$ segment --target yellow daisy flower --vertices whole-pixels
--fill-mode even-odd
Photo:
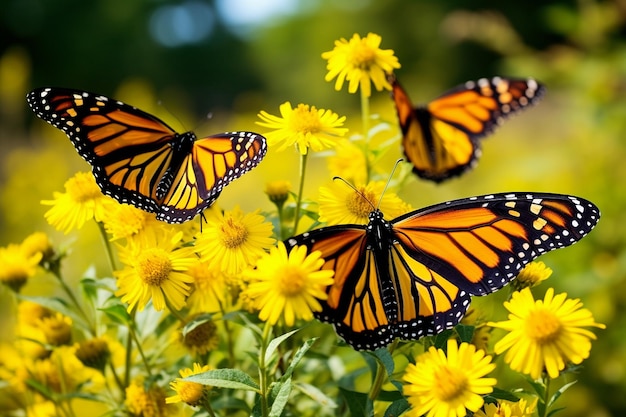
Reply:
[[[334,270],[320,270],[324,263],[319,250],[308,254],[306,246],[294,246],[288,254],[284,242],[279,242],[277,247],[271,248],[270,253],[259,259],[256,269],[246,271],[245,276],[249,281],[248,286],[244,290],[244,296],[259,312],[259,318],[272,325],[276,324],[279,320],[290,326],[294,324],[296,319],[302,319],[308,321],[313,320],[313,312],[319,312],[322,308],[318,300],[327,299],[326,288],[333,283]]]
[[[38,265],[42,258],[42,252],[37,252],[33,254],[29,254],[19,245],[15,244],[11,244],[5,247],[0,247],[0,282],[13,290],[17,292],[25,285],[28,279],[35,275]]]
[[[495,368],[495,364],[491,363],[491,356],[486,356],[484,351],[478,350],[472,345],[465,343],[458,345],[456,340],[450,339],[447,343],[447,354],[443,350],[432,347],[426,352],[418,357],[416,364],[408,364],[403,379],[407,384],[402,388],[412,408],[406,416],[449,417],[465,417],[468,410],[475,412],[484,404],[483,395],[491,393],[496,382],[496,378],[483,378]]]
[[[72,336],[72,320],[71,318],[60,313],[56,313],[56,314],[40,319],[36,326],[40,328],[44,335],[48,344],[55,346],[66,345],[70,343]]]
[[[166,394],[164,389],[156,385],[147,386],[141,379],[136,379],[126,388],[124,405],[131,416],[142,417],[166,417],[174,414],[174,407],[166,403]]]
[[[128,309],[130,313],[136,306],[141,312],[151,299],[155,309],[159,311],[166,308],[166,301],[173,309],[180,310],[185,304],[185,300],[190,292],[190,284],[193,280],[186,270],[197,261],[193,247],[180,247],[183,232],[167,227],[154,228],[147,229],[142,233],[129,240],[125,246],[118,245],[120,261],[127,266],[122,270],[113,272],[117,279],[118,289],[115,294],[122,297],[121,301],[129,304]]]
[[[229,289],[227,279],[221,271],[210,268],[208,262],[197,260],[189,269],[187,273],[192,276],[194,280],[193,291],[187,300],[187,304],[192,312],[205,313],[215,313],[224,311],[228,304]]]
[[[474,417],[530,417],[534,416],[536,400],[529,405],[525,399],[521,399],[516,402],[503,401],[505,400],[500,401],[496,404],[491,403],[486,405],[480,410],[473,414]]]
[[[354,34],[350,40],[342,39],[335,41],[334,50],[322,53],[322,58],[328,60],[327,67],[328,72],[325,77],[325,81],[330,81],[336,77],[335,90],[340,91],[345,80],[349,82],[348,93],[355,93],[360,86],[364,97],[371,97],[371,82],[379,92],[384,89],[391,90],[391,86],[386,79],[386,74],[400,67],[398,60],[394,55],[394,51],[390,49],[384,50],[380,49],[382,38],[378,34],[368,33],[367,37],[361,38],[359,34]]]
[[[279,207],[282,207],[288,198],[291,191],[292,187],[290,182],[285,180],[279,180],[266,183],[265,192],[269,199]]]
[[[538,285],[552,275],[552,269],[546,266],[544,262],[540,261],[534,261],[529,263],[520,271],[515,280],[513,280],[511,284],[514,289],[519,291],[520,290],[527,287],[531,288]]]
[[[273,225],[265,220],[258,210],[252,213],[245,214],[237,205],[233,210],[222,213],[214,211],[207,213],[206,217],[208,223],[201,233],[197,234],[195,246],[203,261],[207,262],[210,268],[228,275],[236,275],[246,268],[254,264],[259,257],[266,253],[265,251],[275,243],[272,237]]]
[[[28,236],[23,240],[21,244],[21,248],[24,252],[27,257],[30,257],[37,254],[37,253],[41,253],[42,257],[41,262],[45,262],[51,259],[54,255],[54,249],[52,244],[49,239],[48,235],[43,232],[34,232]]]
[[[340,177],[349,182],[355,184],[364,184],[367,180],[367,161],[366,156],[362,149],[350,140],[344,139],[339,142],[337,146],[335,155],[329,156],[327,159],[328,168],[331,175]]]
[[[66,193],[53,192],[54,200],[42,200],[40,204],[52,206],[44,215],[49,224],[66,234],[75,229],[79,229],[89,220],[94,219],[97,221],[102,221],[105,213],[112,205],[118,203],[113,199],[103,194],[97,184],[92,174],[87,172],[78,172],[64,184]]]
[[[403,201],[394,193],[386,191],[381,201],[380,197],[385,189],[385,183],[381,181],[373,181],[364,186],[357,186],[356,191],[340,181],[334,181],[330,187],[319,187],[319,221],[329,225],[346,224],[367,224],[369,220],[369,214],[377,207],[381,210],[385,218],[389,220],[411,211],[411,206]]]
[[[543,300],[536,300],[528,287],[518,292],[514,292],[510,300],[504,303],[505,308],[510,312],[508,321],[491,322],[487,325],[509,331],[494,347],[495,354],[506,353],[504,359],[512,369],[529,375],[537,380],[545,369],[550,378],[556,378],[568,362],[579,364],[590,355],[591,339],[597,338],[592,332],[582,327],[594,327],[605,329],[604,325],[595,322],[590,311],[583,308],[579,299],[567,299],[567,293],[562,293],[555,296],[553,287],[548,289]]]
[[[180,337],[179,340],[185,348],[191,352],[194,356],[203,355],[209,352],[216,350],[219,346],[220,339],[216,323],[213,320],[207,319],[200,323],[196,323],[195,327],[191,330],[185,333],[179,332]],[[192,320],[196,317],[192,317]]]
[[[84,340],[75,346],[76,348],[76,356],[85,366],[99,370],[100,372],[104,372],[104,369],[108,362],[111,356],[111,351],[108,343],[106,339],[101,337],[98,337]]]
[[[103,217],[103,222],[106,232],[111,236],[111,240],[118,240],[124,238],[129,238],[150,227],[159,224],[159,222],[154,215],[131,205],[119,203],[112,204]]]
[[[318,151],[336,146],[337,138],[346,134],[349,129],[341,127],[346,119],[345,115],[341,117],[330,110],[318,109],[314,106],[299,104],[294,110],[289,102],[285,102],[280,107],[281,116],[277,116],[261,111],[258,115],[262,121],[256,124],[275,130],[265,134],[269,146],[278,146],[278,152],[295,144],[302,155],[306,155],[309,150]]]
[[[179,370],[181,378],[178,378],[170,383],[171,389],[175,391],[176,395],[165,398],[167,404],[183,402],[191,406],[196,406],[200,405],[205,397],[209,387],[195,382],[189,382],[181,380],[187,377],[205,372],[212,368],[208,365],[201,366],[198,362],[193,364],[193,369],[189,368]]]

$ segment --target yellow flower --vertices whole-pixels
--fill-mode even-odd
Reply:
[[[125,246],[118,245],[120,261],[127,266],[122,270],[113,272],[117,278],[118,290],[115,294],[122,297],[121,301],[129,304],[128,309],[130,313],[136,306],[141,312],[151,299],[155,310],[160,311],[166,308],[166,301],[173,309],[180,310],[185,304],[185,298],[190,294],[190,284],[194,280],[187,272],[188,268],[197,260],[192,247],[179,247],[183,233],[169,227],[148,228],[142,233],[129,240]]]
[[[276,130],[265,134],[269,146],[278,146],[279,152],[295,144],[302,155],[306,155],[309,149],[318,151],[335,146],[338,138],[346,134],[348,129],[342,127],[346,117],[340,117],[330,110],[318,109],[316,107],[303,104],[299,104],[294,110],[289,102],[285,102],[280,107],[281,117],[262,111],[258,115],[263,122],[257,122],[258,125]]]
[[[83,172],[79,172],[65,182],[65,193],[53,192],[54,199],[40,201],[44,205],[48,205],[52,206],[44,215],[49,224],[66,234],[75,229],[79,229],[89,220],[94,219],[99,222],[103,220],[104,215],[111,205],[117,203],[112,198],[107,196],[102,193],[91,173]]]
[[[111,240],[116,240],[131,237],[148,228],[155,225],[159,222],[154,215],[128,204],[117,203],[112,205],[103,217],[103,221],[106,232],[111,235]]]
[[[273,325],[282,319],[286,325],[292,326],[297,318],[307,321],[313,320],[313,312],[321,311],[319,300],[327,299],[326,288],[333,283],[333,270],[320,270],[324,263],[319,250],[308,254],[306,246],[294,246],[288,254],[284,242],[279,242],[277,247],[273,247],[267,255],[259,259],[256,269],[246,271],[245,275],[249,282],[244,295],[259,313],[259,318]]]
[[[500,401],[496,404],[491,403],[484,406],[483,409],[474,413],[474,417],[532,417],[534,414],[536,401],[528,405],[525,399],[520,399],[518,402]]]
[[[173,410],[171,405],[166,404],[166,394],[164,389],[156,385],[146,386],[142,380],[134,380],[125,390],[126,395],[124,403],[128,411],[132,416],[141,417],[165,417],[171,415]]]
[[[278,206],[282,207],[285,202],[288,198],[291,190],[291,182],[283,180],[278,180],[280,181],[275,181],[266,183],[265,192],[269,199]]]
[[[552,273],[552,269],[546,266],[544,262],[540,261],[533,261],[526,265],[519,273],[516,279],[512,283],[512,287],[516,290],[520,290],[527,287],[531,288],[536,286],[550,277]]]
[[[356,186],[357,191],[339,181],[335,181],[330,187],[320,187],[319,206],[319,221],[329,225],[346,224],[367,224],[369,220],[369,214],[377,207],[381,210],[386,219],[390,220],[411,210],[411,206],[404,202],[394,193],[386,191],[381,201],[380,197],[385,188],[385,183],[381,181],[370,182],[365,186]]]
[[[371,96],[371,85],[372,81],[379,92],[385,89],[390,90],[391,86],[386,79],[386,74],[400,67],[398,60],[394,55],[394,51],[390,49],[384,50],[380,49],[382,37],[372,32],[362,39],[356,32],[349,41],[343,38],[335,42],[334,50],[322,53],[322,58],[328,60],[327,67],[328,72],[325,77],[325,81],[330,81],[336,77],[335,90],[341,90],[344,80],[348,81],[349,85],[348,89],[349,93],[355,93],[360,86],[363,95],[367,97]]]
[[[229,290],[227,280],[223,273],[218,270],[210,268],[208,263],[198,260],[189,269],[187,273],[193,277],[194,281],[194,287],[193,291],[187,300],[187,304],[192,312],[207,313],[211,313],[224,312],[228,304],[228,300]]]
[[[21,247],[27,257],[28,257],[41,253],[42,257],[41,262],[45,262],[51,259],[54,255],[54,249],[48,237],[48,235],[43,232],[34,232],[25,238],[22,242]]]
[[[99,370],[100,372],[104,372],[104,369],[110,358],[111,354],[107,341],[102,337],[87,339],[76,345],[76,356],[85,366]]]
[[[183,381],[182,379],[187,377],[205,372],[212,368],[208,365],[201,366],[198,362],[193,364],[193,369],[188,368],[179,370],[181,378],[178,378],[170,383],[171,389],[175,391],[177,395],[171,396],[166,398],[166,403],[171,404],[171,403],[184,402],[191,406],[197,406],[201,404],[209,388],[210,387],[194,382]]]
[[[55,392],[62,393],[68,393],[77,391],[90,392],[97,392],[104,387],[105,382],[102,374],[94,369],[84,366],[75,355],[75,348],[68,346],[62,346],[55,349],[50,356],[42,360],[34,361],[30,367],[29,371],[35,380]]]
[[[366,182],[367,178],[367,163],[366,156],[361,148],[349,140],[341,140],[336,147],[336,154],[327,158],[327,162],[329,171],[332,176],[337,176],[353,184],[362,184]]]
[[[443,350],[432,347],[426,352],[418,357],[416,364],[408,364],[403,379],[407,383],[403,388],[403,392],[407,397],[412,408],[406,416],[449,417],[465,417],[468,410],[475,412],[484,404],[483,395],[491,393],[496,382],[496,378],[483,378],[495,368],[495,364],[491,363],[491,356],[486,356],[483,350],[476,350],[475,346],[465,343],[458,345],[456,340],[450,338],[447,343],[447,355]]]
[[[48,344],[55,346],[65,345],[70,343],[72,335],[72,319],[60,313],[55,314],[41,319],[37,325],[42,331]]]
[[[579,299],[567,299],[567,293],[562,293],[555,296],[553,287],[548,289],[543,300],[535,301],[529,287],[512,294],[511,300],[504,303],[505,308],[510,312],[508,321],[496,322],[489,322],[488,325],[509,331],[494,347],[495,354],[506,352],[504,359],[512,369],[529,375],[537,380],[545,369],[550,378],[556,378],[565,367],[567,361],[578,365],[589,356],[591,347],[590,339],[596,339],[595,335],[582,327],[594,327],[605,329],[604,325],[595,322],[590,311],[583,308]]]
[[[20,245],[15,244],[11,244],[6,247],[0,247],[0,283],[4,284],[17,293],[27,281],[30,278],[35,275],[38,265],[42,258],[42,253],[38,252],[33,254],[29,254],[24,251]]]
[[[219,347],[219,340],[220,342],[217,326],[213,320],[206,319],[184,334],[180,333],[182,345],[195,355],[202,355],[215,350]]]
[[[196,250],[200,255],[202,260],[208,263],[210,268],[229,275],[236,275],[246,268],[254,264],[259,257],[263,255],[268,248],[274,244],[272,236],[273,225],[265,220],[258,210],[252,213],[245,214],[237,205],[232,211],[223,213],[211,212],[206,215],[208,223],[202,232],[196,235]]]

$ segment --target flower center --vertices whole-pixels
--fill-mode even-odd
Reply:
[[[436,371],[435,376],[435,395],[441,400],[447,402],[452,401],[461,395],[466,391],[468,384],[467,375],[459,370],[447,366],[443,366]]]
[[[298,107],[294,110],[290,120],[291,129],[302,134],[311,134],[319,132],[322,127],[320,122],[320,118],[315,107],[309,107],[309,105],[299,104]]]
[[[304,288],[306,280],[306,276],[303,272],[301,268],[291,265],[284,265],[279,272],[280,276],[280,290],[282,294],[288,297],[296,295],[302,292],[303,287]]]
[[[371,202],[377,198],[372,191],[368,191],[364,188],[359,189],[360,193],[350,193],[346,202],[346,206],[349,212],[359,218],[367,219],[372,211],[372,206]]]
[[[527,335],[538,343],[542,345],[550,343],[558,339],[562,329],[562,325],[559,319],[551,312],[545,309],[533,311],[526,320],[526,329]]]
[[[247,241],[248,233],[249,233],[245,226],[241,223],[236,221],[231,218],[227,218],[224,222],[220,227],[221,234],[220,235],[223,244],[226,248],[230,249],[234,249],[240,246]]]
[[[374,50],[365,43],[365,38],[359,44],[355,45],[352,51],[352,55],[350,60],[354,66],[363,70],[368,70],[375,63],[376,57],[376,51]]]
[[[138,262],[138,273],[143,282],[148,285],[155,286],[161,286],[162,283],[167,280],[172,269],[172,264],[166,252],[161,249],[155,248],[150,248],[140,254]]]
[[[70,178],[65,184],[66,191],[74,201],[81,203],[99,198],[103,196],[93,177],[90,173],[77,173],[74,177]]]

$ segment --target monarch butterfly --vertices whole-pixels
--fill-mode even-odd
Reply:
[[[469,306],[471,295],[481,296],[498,290],[514,279],[523,266],[543,253],[573,244],[584,237],[598,223],[600,212],[594,204],[582,198],[557,194],[539,193],[511,193],[480,196],[451,201],[416,210],[389,221],[384,220],[381,211],[376,209],[370,213],[368,225],[337,225],[311,231],[285,240],[286,247],[290,250],[297,245],[306,245],[309,251],[320,251],[325,263],[322,268],[335,270],[334,283],[326,289],[328,299],[322,302],[322,311],[315,314],[318,319],[333,324],[338,334],[356,349],[373,350],[385,346],[396,338],[414,340],[424,336],[437,334],[458,324]]]
[[[538,101],[544,95],[545,87],[533,79],[518,79],[495,77],[490,79],[484,78],[477,81],[469,81],[450,90],[426,105],[414,108],[407,94],[391,73],[388,77],[392,87],[392,96],[395,104],[403,137],[402,147],[408,161],[413,164],[413,172],[420,177],[438,183],[460,175],[474,166],[481,153],[479,139],[489,134],[506,118]]]
[[[37,116],[66,133],[80,155],[92,165],[92,171],[101,190],[121,202],[130,204],[149,212],[155,212],[158,219],[170,223],[182,223],[196,216],[215,201],[224,187],[257,165],[267,152],[265,137],[255,133],[242,131],[216,134],[198,140],[193,132],[179,134],[158,118],[134,107],[104,96],[78,90],[59,88],[38,88],[27,94],[27,102]]]

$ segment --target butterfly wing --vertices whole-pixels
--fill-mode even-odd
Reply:
[[[445,93],[425,106],[414,108],[406,92],[394,76],[390,75],[393,96],[403,136],[402,145],[407,159],[413,164],[415,174],[423,178],[438,182],[457,176],[473,167],[481,153],[479,139],[489,134],[509,116],[540,100],[546,88],[532,79],[517,79],[498,77],[468,82]]]
[[[459,323],[470,303],[470,295],[484,295],[500,289],[517,276],[524,265],[545,252],[570,245],[581,239],[596,225],[600,215],[596,206],[581,198],[555,194],[535,194],[513,193],[475,197],[440,204],[408,213],[385,225],[384,220],[374,220],[364,229],[358,226],[335,226],[306,233],[287,240],[288,247],[304,244],[311,250],[320,250],[326,262],[323,268],[335,270],[335,283],[326,290],[329,296],[317,318],[334,324],[339,335],[357,349],[374,349],[385,346],[396,337],[412,340],[428,335],[434,335]]]
[[[195,141],[191,152],[185,158],[162,205],[162,210],[158,213],[157,218],[172,223],[182,222],[192,218],[214,202],[224,187],[256,166],[265,155],[267,150],[265,137],[252,132],[239,131],[215,135]]]

